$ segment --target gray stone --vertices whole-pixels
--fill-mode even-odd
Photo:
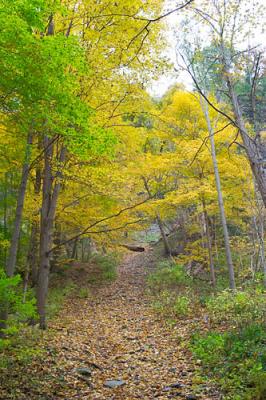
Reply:
[[[105,387],[112,388],[116,388],[124,385],[127,383],[123,380],[119,379],[109,379],[111,380],[106,380],[104,384]]]
[[[184,386],[184,385],[178,382],[176,382],[169,385],[171,388],[180,388]]]
[[[91,370],[88,368],[77,368],[76,371],[79,374],[85,376],[91,376],[92,374]]]
[[[176,382],[171,384],[170,384],[163,389],[164,391],[168,391],[174,389],[182,388],[184,385],[178,382]]]

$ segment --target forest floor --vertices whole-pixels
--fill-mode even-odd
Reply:
[[[87,299],[72,297],[67,300],[59,316],[50,322],[50,329],[44,333],[42,340],[43,353],[29,362],[28,366],[21,368],[18,363],[9,371],[4,386],[0,391],[0,398],[4,400],[13,399],[26,400],[70,400],[74,399],[107,400],[162,399],[177,398],[191,400],[196,399],[213,400],[221,398],[213,388],[206,385],[197,386],[196,379],[197,361],[193,360],[186,344],[197,320],[183,320],[172,326],[152,310],[150,296],[145,286],[146,275],[154,268],[154,256],[151,249],[144,253],[127,255],[120,266],[117,280],[106,285],[93,286]],[[122,385],[111,389],[105,385],[117,385]]]

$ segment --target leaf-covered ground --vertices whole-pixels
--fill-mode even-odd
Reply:
[[[184,399],[220,399],[219,394],[211,387],[201,385],[201,391],[195,383],[197,361],[193,361],[186,344],[187,339],[198,320],[185,320],[172,327],[152,310],[149,295],[145,287],[145,277],[153,265],[152,251],[139,254],[128,255],[120,266],[118,279],[110,284],[94,288],[87,299],[73,298],[69,299],[59,317],[53,320],[49,331],[44,333],[42,344],[44,351],[42,357],[37,357],[25,368],[16,363],[2,381],[1,399],[64,400],[84,399],[118,400],[179,398]],[[105,387],[106,381],[113,379],[124,385],[116,388]]]

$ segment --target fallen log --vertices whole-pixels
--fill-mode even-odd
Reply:
[[[145,250],[146,249],[142,246],[128,245],[126,245],[124,244],[120,246],[124,247],[129,250],[135,252],[144,252]]]

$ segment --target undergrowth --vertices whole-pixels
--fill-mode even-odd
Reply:
[[[166,318],[178,323],[178,319],[182,319],[194,316],[200,317],[193,334],[188,345],[196,360],[202,360],[198,372],[198,378],[220,387],[224,400],[264,400],[266,396],[266,359],[265,296],[261,287],[257,282],[242,287],[235,292],[228,290],[224,290],[224,276],[220,278],[220,283],[216,289],[210,288],[207,283],[199,279],[192,279],[186,272],[184,268],[173,261],[165,260],[158,264],[156,269],[148,278],[147,282],[149,289],[153,296],[152,304],[155,311],[160,313]]]
[[[18,275],[8,278],[5,274],[3,270],[0,270],[0,319],[7,315],[6,326],[0,329],[0,369],[5,367],[14,361],[22,363],[27,363],[33,358],[40,355],[41,351],[38,347],[39,338],[41,334],[37,324],[36,302],[32,288],[26,292],[26,296],[23,292],[22,278]],[[47,303],[47,319],[53,319],[58,315],[62,308],[67,298],[74,296],[81,299],[87,299],[90,295],[90,289],[85,279],[83,284],[80,280],[74,281],[70,279],[67,275],[68,268],[64,270],[61,268],[52,275],[52,283],[49,293]],[[112,282],[116,277],[116,271],[118,263],[118,257],[114,254],[97,255],[92,258],[93,263],[97,265],[96,278],[97,283]],[[90,270],[87,274],[90,275]]]
[[[76,284],[72,282],[65,282],[63,288],[62,285],[54,287],[51,288],[49,292],[47,304],[47,317],[51,319],[57,315],[63,306],[64,303],[67,297],[68,297],[78,290],[78,288]]]
[[[89,282],[91,283],[96,282],[94,283],[99,283],[110,282],[116,279],[117,275],[117,268],[119,260],[118,255],[114,253],[109,253],[111,254],[104,254],[106,255],[98,254],[94,255],[91,260],[92,262],[96,264],[97,268],[95,272],[89,277]]]
[[[191,279],[185,272],[182,266],[176,264],[172,261],[164,260],[159,263],[156,270],[148,276],[147,284],[149,289],[153,295],[154,299],[152,306],[155,310],[167,318],[172,320],[187,317],[191,314],[192,308],[191,291],[188,290],[191,283]]]

